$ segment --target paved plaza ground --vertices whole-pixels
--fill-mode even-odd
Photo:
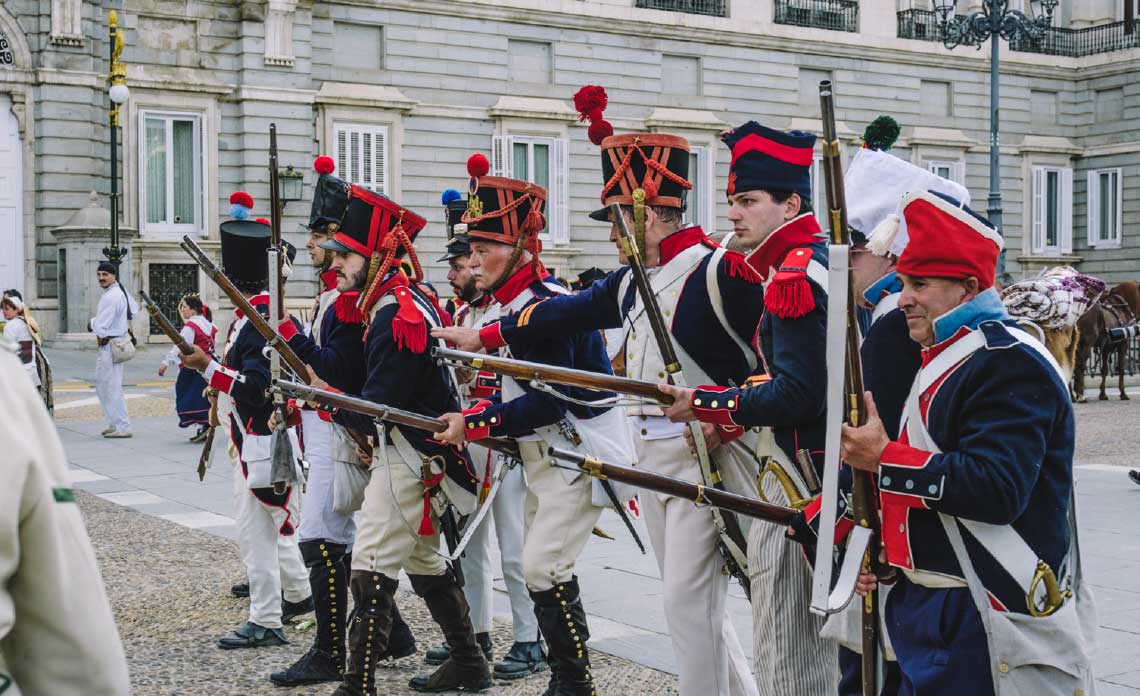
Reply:
[[[266,682],[265,675],[290,663],[307,648],[312,628],[289,628],[290,646],[252,651],[220,651],[213,640],[245,619],[247,603],[228,596],[228,587],[244,575],[236,547],[229,466],[216,465],[200,483],[195,472],[200,446],[188,442],[189,431],[179,430],[173,412],[173,371],[160,379],[156,373],[162,351],[151,348],[126,365],[126,390],[135,438],[108,441],[98,436],[103,424],[93,387],[94,351],[47,351],[56,371],[57,423],[61,434],[128,655],[136,695],[325,694],[332,688],[278,689]],[[1132,401],[1093,402],[1077,405],[1078,440],[1076,474],[1082,547],[1087,576],[1095,587],[1100,627],[1096,664],[1101,696],[1140,696],[1140,541],[1140,488],[1126,479],[1127,467],[1140,465],[1140,390],[1131,388]],[[602,694],[676,693],[676,666],[663,613],[659,572],[651,555],[642,556],[618,519],[608,511],[600,523],[616,540],[591,539],[578,566],[596,657],[594,671]],[[422,651],[441,639],[420,600],[404,593],[399,603],[420,642],[420,653],[381,673],[381,693],[404,694],[407,679],[422,668]],[[496,578],[495,654],[501,655],[510,645],[509,608],[500,576]],[[739,587],[731,588],[730,609],[743,644],[750,645],[751,613]],[[514,683],[497,683],[495,694],[541,694],[545,676]]]

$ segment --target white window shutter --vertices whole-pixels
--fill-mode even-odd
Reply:
[[[513,174],[511,159],[513,143],[511,136],[492,136],[492,153],[490,175],[494,176],[511,178]]]
[[[349,176],[348,171],[348,144],[347,140],[348,134],[346,128],[337,125],[334,129],[334,155],[336,166],[336,171],[341,178],[346,178]]]
[[[372,171],[373,190],[383,195],[388,195],[389,188],[388,183],[388,133],[387,128],[378,128],[373,131]]]
[[[562,245],[569,244],[569,172],[568,139],[557,138],[553,141],[551,166],[552,170],[550,178],[552,191],[548,191],[547,215],[548,225],[553,241],[556,245]],[[556,208],[551,215],[551,205]]]
[[[1095,249],[1099,242],[1099,173],[1091,169],[1087,174],[1086,204],[1087,212],[1087,244]]]
[[[385,195],[388,193],[388,130],[386,126],[359,124],[334,124],[334,159],[336,163],[338,176],[346,181]]]
[[[1073,195],[1073,168],[1065,168],[1060,170],[1060,223],[1061,227],[1060,234],[1060,254],[1073,254],[1073,215],[1072,211]]]
[[[1115,213],[1115,226],[1113,232],[1113,242],[1115,246],[1122,246],[1122,232],[1123,228],[1122,219],[1122,211],[1124,203],[1123,192],[1123,169],[1117,169],[1114,176],[1115,184],[1115,190],[1114,194],[1115,198],[1113,209]]]
[[[698,162],[701,171],[702,181],[702,202],[703,220],[699,221],[706,235],[712,235],[716,230],[716,199],[715,148],[704,147]]]
[[[1040,254],[1044,252],[1046,207],[1045,194],[1045,169],[1040,167],[1033,167],[1032,172],[1032,216],[1031,253]]]
[[[965,163],[963,159],[958,161],[953,164],[953,180],[965,187],[965,171],[964,173]]]

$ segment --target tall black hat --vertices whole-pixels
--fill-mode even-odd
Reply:
[[[471,253],[470,240],[467,234],[467,226],[461,222],[462,216],[467,209],[468,204],[459,192],[453,189],[449,189],[442,195],[442,202],[445,209],[447,221],[446,223],[448,238],[444,255],[440,257],[437,261],[448,261]]]
[[[252,220],[235,219],[226,221],[220,224],[221,240],[221,259],[224,272],[232,281],[252,284],[265,283],[268,279],[268,252],[271,237],[269,226]]]

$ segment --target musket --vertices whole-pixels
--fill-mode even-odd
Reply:
[[[619,242],[630,266],[631,273],[663,361],[669,382],[680,387],[686,386],[680,362],[648,276],[638,244],[627,226],[620,203],[610,204],[611,217],[619,230]],[[718,507],[711,507],[712,518],[720,536],[719,548],[729,573],[738,580],[747,596],[751,599],[751,584],[747,572],[747,545],[738,520],[731,515],[724,516]],[[696,454],[702,477],[707,484],[723,491],[724,487],[716,464],[710,456],[700,422],[690,421],[687,425]],[[633,192],[635,223],[639,217],[639,205],[643,212],[646,193],[641,188]]]
[[[190,355],[194,352],[192,347],[153,301],[145,291],[140,291],[140,295],[146,309],[151,318],[168,338],[174,343],[183,355]],[[207,434],[203,444],[202,452],[198,462],[197,471],[200,481],[203,481],[212,450],[216,425],[208,424]]]
[[[611,464],[591,456],[550,446],[549,453],[555,459],[571,463],[590,476],[604,480],[608,479],[678,498],[689,500],[698,505],[705,505],[786,527],[798,514],[794,508],[782,506],[726,491],[702,484],[694,483],[642,469]]]
[[[278,332],[274,331],[269,323],[195,241],[188,236],[184,236],[181,246],[223,292],[238,310],[240,310],[254,328],[287,365],[296,378],[308,384],[310,379],[306,365]],[[372,445],[367,435],[350,429],[345,430],[356,445],[367,453],[371,451]]]
[[[285,380],[274,379],[271,390],[277,393],[296,397],[302,400],[366,415],[377,420],[435,433],[445,432],[447,424],[440,419],[405,410],[340,393],[319,389],[309,385]],[[513,440],[495,437],[473,441],[473,443],[512,457],[519,458],[519,448]]]
[[[275,123],[269,123],[269,168],[271,239],[267,252],[268,260],[270,300],[269,304],[270,326],[275,334],[278,323],[284,318],[284,282],[283,261],[285,253],[281,236],[281,211],[279,206],[276,128]],[[283,494],[290,483],[294,481],[294,471],[292,445],[287,435],[288,408],[286,400],[276,392],[273,396],[274,409],[279,413],[279,420],[273,430],[271,446],[272,457],[273,485],[276,494]],[[269,354],[271,379],[280,379],[282,375],[280,354],[275,351]]]
[[[631,395],[662,405],[672,405],[673,397],[660,391],[656,383],[566,367],[518,360],[482,353],[473,353],[442,347],[434,347],[432,353],[433,357],[444,363],[473,370],[483,370],[508,376],[522,382],[533,382],[566,385],[585,389]]]
[[[845,268],[850,239],[841,162],[841,147],[836,130],[832,81],[824,79],[819,86],[823,132],[822,153],[822,167],[825,183],[832,249],[838,248]],[[866,423],[863,380],[860,357],[860,338],[857,317],[857,305],[848,269],[845,297],[833,297],[832,301],[845,302],[844,316],[846,320],[843,391],[845,404],[842,409],[844,421],[856,428]],[[852,512],[857,525],[870,531],[869,543],[862,555],[862,569],[878,575],[879,523],[878,503],[872,475],[868,472],[853,469],[852,496]],[[879,666],[878,655],[879,606],[877,591],[867,593],[862,601],[861,623],[862,655],[862,687],[864,696],[876,696]],[[827,532],[821,529],[820,553],[831,550]]]

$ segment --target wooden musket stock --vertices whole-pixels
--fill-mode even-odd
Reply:
[[[191,355],[193,352],[193,347],[183,338],[179,332],[148,295],[145,291],[140,291],[140,295],[146,309],[152,320],[156,322],[163,333],[167,336],[183,355]]]
[[[572,451],[550,447],[549,452],[552,457],[575,465],[590,475],[604,480],[610,479],[636,487],[691,501],[697,504],[705,504],[752,518],[786,526],[797,516],[797,511],[791,508],[769,503],[701,484],[693,483],[641,469],[607,463],[593,457]]]
[[[435,347],[432,356],[440,360],[459,362],[475,370],[485,370],[498,374],[506,375],[522,382],[537,381],[640,397],[664,405],[671,405],[674,398],[661,392],[655,383],[600,373],[499,357],[481,353],[473,353],[440,347]]]

